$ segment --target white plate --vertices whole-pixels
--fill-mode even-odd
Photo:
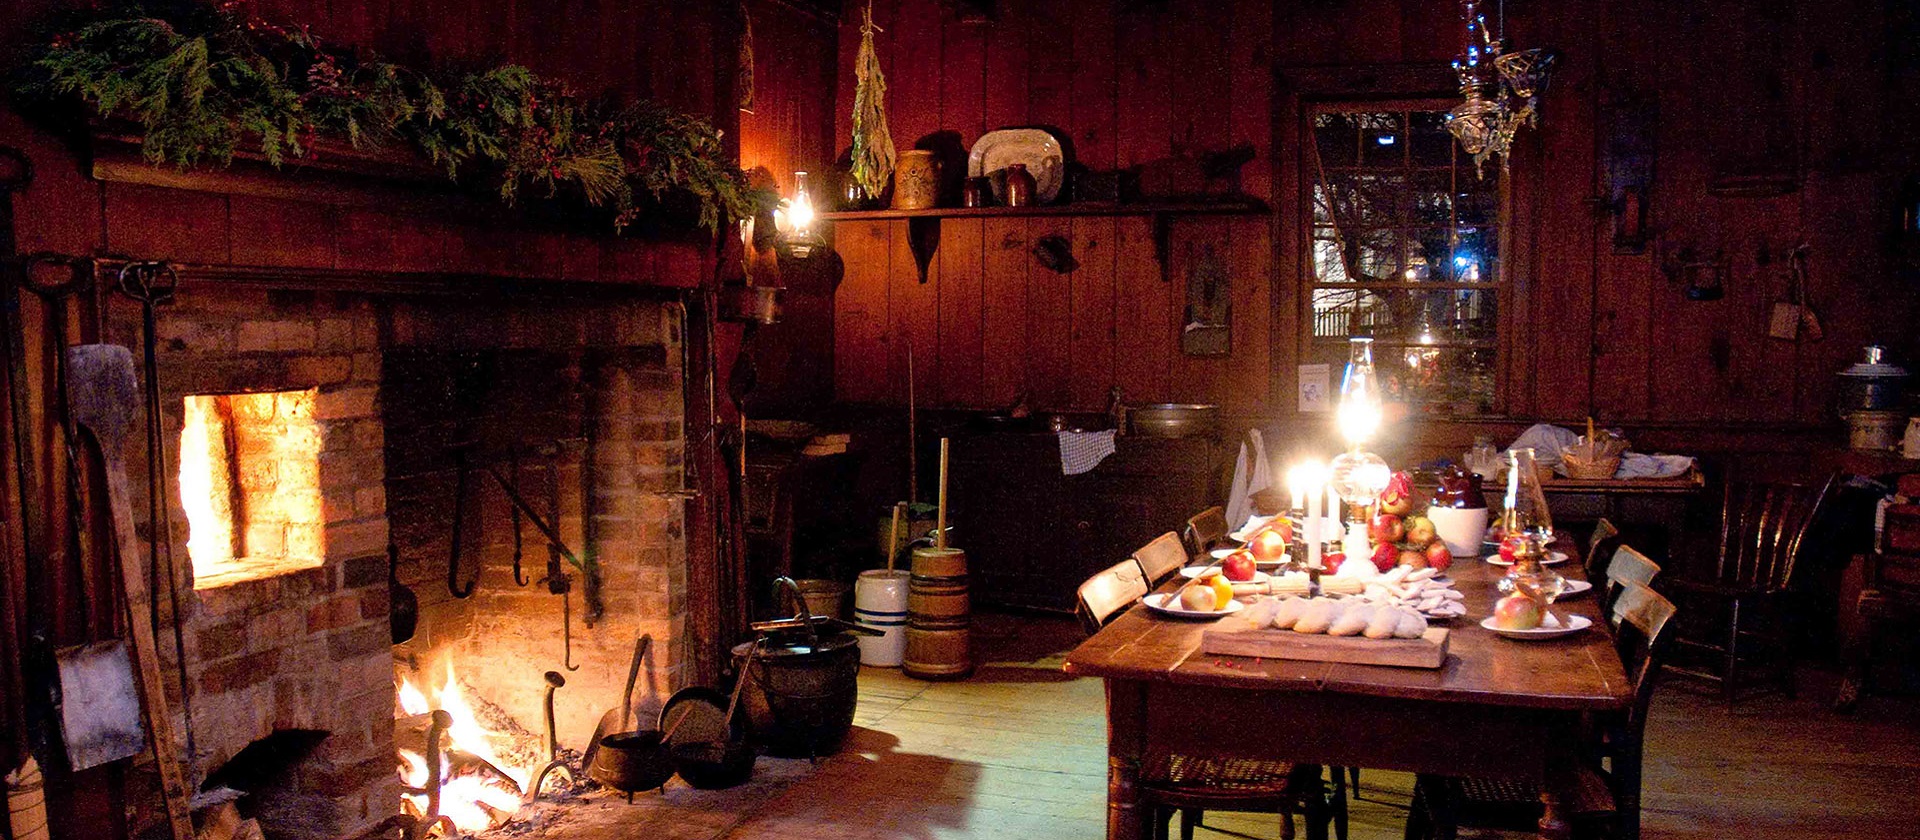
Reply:
[[[1529,630],[1509,630],[1496,627],[1492,616],[1483,619],[1479,626],[1508,638],[1523,640],[1536,640],[1562,637],[1583,631],[1591,626],[1591,621],[1583,616],[1571,615],[1562,618],[1562,627],[1542,627]]]
[[[1007,165],[1022,162],[1036,181],[1035,204],[1050,204],[1058,195],[1064,182],[1065,168],[1064,151],[1059,139],[1046,130],[1031,128],[993,130],[981,136],[969,152],[968,177],[989,177],[996,202],[1004,204],[1006,199],[1005,176]]]
[[[1562,563],[1569,559],[1565,552],[1555,551],[1550,551],[1546,559],[1542,560],[1542,565],[1552,565]],[[1503,558],[1496,552],[1484,558],[1487,563],[1500,566],[1510,566],[1513,564]]]
[[[1593,589],[1593,584],[1588,581],[1565,578],[1563,582],[1563,591],[1556,597],[1561,599],[1580,595]]]
[[[1206,566],[1189,566],[1181,569],[1180,573],[1183,578],[1191,579],[1209,571],[1218,571],[1216,567]],[[1256,571],[1252,579],[1245,581],[1237,581],[1227,578],[1229,583],[1263,583],[1269,580],[1269,575],[1263,572]]]
[[[1189,610],[1175,606],[1168,606],[1167,602],[1175,593],[1153,593],[1142,597],[1142,601],[1151,611],[1167,616],[1186,619],[1215,619],[1236,613],[1246,606],[1238,600],[1229,601],[1224,609],[1216,611],[1201,611]]]

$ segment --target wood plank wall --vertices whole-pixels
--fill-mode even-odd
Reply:
[[[1152,225],[1143,217],[949,220],[942,225],[938,255],[922,285],[908,249],[905,222],[841,223],[835,233],[846,271],[837,300],[834,338],[838,397],[849,402],[903,402],[910,346],[918,395],[926,404],[973,408],[1007,407],[1023,395],[1039,409],[1100,409],[1115,385],[1131,401],[1219,399],[1242,413],[1268,409],[1271,239],[1266,218],[1176,221],[1165,278],[1155,262]],[[1185,152],[1220,151],[1245,142],[1259,155],[1241,171],[1240,190],[1270,199],[1268,34],[1271,4],[1252,0],[1197,4],[1187,13],[1116,13],[1109,0],[998,4],[996,19],[986,24],[962,24],[937,0],[880,0],[873,5],[880,59],[888,74],[890,127],[901,149],[945,139],[969,147],[986,130],[1015,125],[1053,126],[1071,138],[1077,160],[1094,169],[1126,168]],[[1201,360],[1176,353],[1188,267],[1210,253],[1226,264],[1234,279],[1232,356]],[[843,14],[837,138],[850,137],[851,77],[862,3],[849,1]],[[1033,243],[1049,235],[1071,240],[1079,268],[1065,275],[1043,268],[1028,253]]]
[[[1750,427],[1756,434],[1830,422],[1834,375],[1868,342],[1892,344],[1901,359],[1920,365],[1912,275],[1893,258],[1894,195],[1901,178],[1920,169],[1916,124],[1915,11],[1901,2],[1570,0],[1508,4],[1514,42],[1557,46],[1564,54],[1538,130],[1526,133],[1516,164],[1502,383],[1505,415],[1569,420],[1583,416],[1659,428]],[[1252,142],[1260,156],[1242,172],[1241,187],[1274,203],[1276,218],[1182,223],[1176,227],[1169,283],[1154,269],[1147,223],[1138,219],[1000,219],[948,221],[927,284],[917,282],[902,222],[839,223],[836,234],[846,271],[837,295],[833,340],[837,398],[848,403],[902,404],[910,344],[921,405],[1002,408],[1024,392],[1038,409],[1098,409],[1114,384],[1131,401],[1210,401],[1247,418],[1292,423],[1294,368],[1299,359],[1299,196],[1289,188],[1299,149],[1280,88],[1297,68],[1317,74],[1385,65],[1444,65],[1458,47],[1455,4],[1433,0],[1325,0],[1310,3],[1090,0],[1001,1],[991,23],[965,24],[940,0],[873,0],[894,139],[904,149],[942,130],[969,144],[983,131],[1022,123],[1058,126],[1092,167],[1130,166],[1180,153]],[[1617,103],[1638,99],[1657,112],[1651,243],[1641,254],[1614,253],[1611,220],[1596,207]],[[1191,259],[1210,248],[1226,257],[1233,283],[1233,355],[1222,360],[1184,356],[1176,344]],[[1826,324],[1824,341],[1793,343],[1766,338],[1768,308],[1786,293],[1788,248],[1809,245],[1813,302]],[[1778,167],[1801,174],[1803,187],[1776,198],[1712,197],[1708,183],[1722,173]],[[1664,269],[1685,249],[1726,265],[1725,299],[1690,303]],[[846,144],[861,0],[847,0],[840,29],[836,143]],[[1053,275],[1025,253],[1037,237],[1069,236],[1083,265],[1069,276]]]

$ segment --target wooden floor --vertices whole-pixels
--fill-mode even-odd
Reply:
[[[864,669],[855,731],[845,752],[817,764],[761,758],[754,784],[727,792],[698,792],[672,784],[665,794],[643,794],[634,805],[598,796],[514,834],[577,838],[645,836],[713,840],[1044,838],[1095,840],[1104,836],[1104,701],[1097,681],[1068,679],[1059,669],[1061,657],[1079,638],[1070,621],[987,616],[975,632],[984,663],[972,680],[953,683],[920,683],[891,670]],[[1775,697],[1744,701],[1735,709],[1675,682],[1663,686],[1650,727],[1644,836],[1680,838],[1920,838],[1920,698],[1870,697],[1853,717],[1834,716],[1823,709],[1832,681],[1810,671],[1799,701]],[[1353,839],[1400,838],[1411,777],[1366,770],[1361,801],[1351,805]],[[1255,837],[1278,837],[1277,818],[1270,815],[1210,814],[1208,825]],[[1199,838],[1233,836],[1202,830]]]

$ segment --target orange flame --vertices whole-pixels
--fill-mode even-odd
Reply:
[[[410,679],[403,680],[397,694],[402,711],[409,715],[425,714],[437,707],[452,716],[453,723],[446,733],[452,749],[486,761],[510,777],[515,787],[511,791],[495,776],[459,772],[444,752],[441,757],[442,780],[439,813],[448,816],[462,833],[480,832],[494,827],[502,821],[496,814],[511,814],[521,806],[521,794],[531,781],[530,769],[504,762],[492,744],[496,734],[482,725],[464,693],[452,662],[449,658],[444,685],[431,698]],[[400,749],[398,771],[402,783],[412,788],[425,788],[430,773],[425,756],[413,750]],[[405,797],[416,813],[426,814],[428,796],[408,793]]]

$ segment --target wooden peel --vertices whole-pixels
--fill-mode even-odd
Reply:
[[[141,404],[131,354],[126,347],[94,343],[66,348],[68,400],[72,418],[92,439],[103,463],[115,546],[121,574],[139,686],[173,840],[193,840],[194,834],[189,815],[190,797],[174,746],[172,718],[165,694],[149,615],[151,604],[133,519],[124,452],[129,430],[134,426],[134,407]]]

